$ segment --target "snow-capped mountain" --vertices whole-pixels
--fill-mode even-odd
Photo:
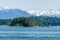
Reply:
[[[50,10],[41,10],[39,11],[35,10],[31,10],[27,12],[31,14],[32,14],[36,16],[47,16],[56,17],[60,17],[60,10],[58,9],[56,10],[52,9]]]
[[[60,10],[53,10],[55,9],[47,10],[41,10],[39,11],[35,10],[25,11],[18,9],[12,9],[7,7],[3,8],[0,7],[0,19],[9,19],[18,17],[22,17],[25,16],[23,17],[35,16],[46,16],[55,17],[59,17],[60,19]]]

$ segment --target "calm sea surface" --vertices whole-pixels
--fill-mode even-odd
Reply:
[[[0,40],[60,40],[60,26],[56,26],[48,27],[16,27],[4,26],[0,26]]]

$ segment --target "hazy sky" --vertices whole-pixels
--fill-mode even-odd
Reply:
[[[18,8],[24,10],[33,10],[34,8],[34,10],[47,9],[59,9],[60,7],[60,0],[0,0],[0,7],[4,7],[7,8],[5,7],[14,8]]]

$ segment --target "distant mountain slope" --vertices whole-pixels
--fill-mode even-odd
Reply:
[[[55,9],[52,9],[48,10],[41,10],[39,11],[35,10],[31,10],[27,12],[36,16],[44,16],[55,17],[59,17],[60,19],[60,10],[59,9],[53,10]]]
[[[60,10],[53,10],[55,9],[47,10],[43,10],[37,11],[37,10],[25,11],[18,9],[0,9],[0,19],[12,19],[18,17],[23,17],[36,16],[44,16],[55,17],[59,17],[60,19]]]
[[[23,17],[24,16],[25,17],[32,16],[32,15],[25,11],[18,9],[1,9],[0,12],[0,19],[10,19],[18,17]]]

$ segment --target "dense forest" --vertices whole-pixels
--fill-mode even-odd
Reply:
[[[37,24],[37,25],[42,26],[60,26],[60,18],[54,17],[50,17],[44,16],[41,16],[37,17],[33,17]]]
[[[4,25],[15,26],[27,26],[25,27],[32,26],[30,27],[35,26],[60,26],[60,18],[55,17],[51,17],[41,16],[34,16],[36,17],[33,16],[31,17],[19,17],[12,19],[0,19],[0,25]]]
[[[18,17],[20,18],[16,18],[12,20],[11,26],[36,26],[36,23],[34,19],[30,17]]]
[[[0,25],[10,25],[12,21],[12,19],[0,19]]]

